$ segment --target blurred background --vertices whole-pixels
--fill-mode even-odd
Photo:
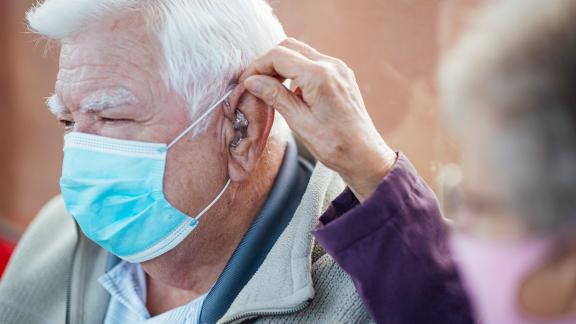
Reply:
[[[434,74],[439,55],[451,45],[468,20],[480,0],[271,0],[288,34],[311,44],[322,52],[343,59],[356,73],[368,108],[382,134],[392,147],[407,154],[425,179],[441,194],[440,185],[458,159],[457,149],[442,131],[434,82]],[[26,32],[24,14],[34,1],[22,0],[1,0],[0,5],[0,143],[0,249],[15,242],[38,211],[49,199],[59,193],[58,182],[62,157],[62,128],[44,106],[45,98],[52,93],[57,70],[58,48],[48,50],[45,42]]]

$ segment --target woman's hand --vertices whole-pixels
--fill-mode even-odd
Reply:
[[[381,137],[367,112],[353,72],[340,60],[324,55],[307,45],[294,39],[288,39],[254,62],[240,77],[240,81],[248,91],[281,113],[298,138],[320,162],[339,173],[361,201],[368,198],[375,190],[394,165],[397,156]],[[287,79],[292,80],[293,85],[297,87],[295,91],[290,91],[281,83]]]

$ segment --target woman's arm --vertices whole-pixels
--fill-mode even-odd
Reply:
[[[350,188],[337,198],[321,220],[321,224],[315,235],[325,249],[353,279],[360,295],[373,316],[380,323],[472,323],[470,309],[447,248],[447,232],[434,195],[405,157],[397,155],[380,136],[367,112],[353,72],[340,60],[324,55],[307,45],[294,39],[289,39],[253,63],[240,78],[241,84],[251,93],[281,113],[298,138],[319,161],[339,173]],[[285,88],[281,82],[289,78],[297,88],[294,92]]]
[[[435,195],[420,177],[406,157],[400,154],[397,163],[370,197],[360,203],[349,189],[340,195],[321,218],[321,223],[315,232],[315,236],[321,245],[353,279],[358,292],[377,323],[473,323],[471,311],[446,245],[448,231],[439,211]]]

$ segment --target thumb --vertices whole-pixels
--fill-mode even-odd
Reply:
[[[278,80],[272,77],[260,75],[248,77],[244,82],[244,86],[248,91],[261,100],[281,113],[287,120],[296,113],[309,109],[302,100],[302,99],[288,89]]]

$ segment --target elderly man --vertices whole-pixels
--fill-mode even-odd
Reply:
[[[275,116],[274,110],[253,97],[240,95],[242,91],[232,91],[235,81],[249,63],[285,38],[283,29],[264,0],[189,1],[75,0],[48,0],[29,11],[28,19],[32,30],[61,44],[60,68],[53,96],[48,100],[49,108],[66,127],[61,185],[63,196],[54,199],[42,210],[22,240],[0,288],[0,322],[5,323],[234,323],[245,321],[307,323],[358,323],[371,321],[346,274],[314,244],[310,231],[316,219],[343,187],[341,179],[320,164],[314,169],[300,155],[283,121]]]

